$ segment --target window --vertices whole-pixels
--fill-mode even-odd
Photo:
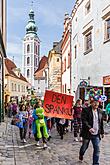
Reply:
[[[68,53],[68,69],[70,66],[70,53]]]
[[[20,85],[18,85],[18,92],[20,92]]]
[[[27,65],[31,64],[30,63],[30,57],[27,57]]]
[[[74,50],[75,56],[75,60],[77,57],[77,46],[75,44]]]
[[[30,73],[29,68],[27,71],[27,76],[29,79]]]
[[[59,58],[57,58],[57,62],[59,62]]]
[[[85,35],[85,51],[88,51],[92,49],[92,32],[90,31],[89,33]]]
[[[108,20],[107,21],[107,39],[110,39],[110,19]]]
[[[57,82],[61,82],[61,77],[57,77]]]
[[[65,86],[65,94],[66,92],[67,89],[66,88],[66,83]]]
[[[85,14],[88,14],[90,12],[91,4],[90,5],[90,0],[89,0],[85,6]]]
[[[28,43],[27,48],[27,53],[31,52],[30,51],[30,45]]]
[[[38,61],[36,57],[36,67],[38,65]]]
[[[14,86],[12,82],[12,91],[14,91]]]
[[[24,93],[25,91],[25,85],[23,91]]]
[[[36,45],[36,54],[38,54],[38,50]]]
[[[15,91],[17,91],[16,87],[16,83],[15,86]]]
[[[106,25],[105,29],[106,28],[105,40],[106,40],[110,39],[110,17],[107,21],[106,19],[105,27]]]
[[[66,57],[64,60],[64,71],[66,71]]]
[[[23,91],[23,85],[22,87],[22,93]]]

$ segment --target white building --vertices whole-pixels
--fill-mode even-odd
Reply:
[[[35,82],[35,87],[36,95],[39,97],[43,97],[45,93],[45,91],[48,87],[48,57],[44,56],[43,56],[40,61],[39,64],[38,68],[35,72],[34,76]]]
[[[33,88],[34,86],[34,73],[38,67],[40,55],[40,41],[37,35],[37,29],[38,31],[36,24],[35,25],[34,15],[34,11],[32,10],[30,10],[29,16],[29,20],[27,25],[26,28],[26,34],[23,41],[23,50],[22,67],[22,72],[23,74],[31,85],[32,85]]]
[[[99,87],[106,87],[110,90],[110,79],[109,74],[110,76],[110,21],[110,0],[81,0],[77,0],[73,9],[72,14],[72,91],[76,98],[80,97],[84,98],[84,93],[85,95],[89,87],[85,87],[85,88],[81,87],[80,84],[83,80],[87,81],[89,86],[92,87],[96,86]],[[108,79],[109,83],[105,80],[105,76],[108,76],[109,78]],[[106,82],[106,83],[103,84],[103,78]]]
[[[71,19],[68,14],[65,14],[64,25],[64,29],[62,39],[62,47],[61,45],[62,53],[62,92],[65,93],[71,93],[71,75],[70,77],[71,69]]]

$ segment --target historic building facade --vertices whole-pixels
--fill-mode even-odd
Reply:
[[[1,0],[0,3],[0,123],[3,119],[4,121],[4,57],[6,57],[6,50],[5,52],[6,44],[6,0]]]
[[[71,75],[70,77],[71,73],[71,19],[68,14],[65,14],[64,25],[64,30],[62,38],[62,47],[61,45],[62,53],[62,92],[65,93],[71,93]]]
[[[37,70],[39,62],[40,54],[40,41],[38,36],[37,33],[38,28],[37,27],[35,23],[34,16],[34,12],[31,8],[29,15],[29,20],[27,25],[26,26],[26,34],[23,41],[23,49],[22,66],[22,72],[23,74],[29,82],[31,85],[33,89],[34,87],[34,72]]]
[[[80,96],[83,100],[87,92],[88,88],[93,87],[103,87],[103,89],[105,89],[104,87],[110,88],[110,83],[106,84],[103,84],[103,78],[110,75],[110,63],[108,62],[110,58],[110,5],[110,0],[103,0],[105,1],[97,0],[99,1],[91,0],[77,0],[73,9],[72,14],[72,41],[71,39],[72,45],[72,91],[75,97],[75,98],[79,98]],[[85,81],[89,84],[86,86],[80,86],[81,81]]]
[[[58,92],[61,92],[61,43],[63,42],[59,41],[61,42],[54,42],[53,45],[53,49],[49,51],[48,58],[48,69],[49,67],[48,74],[48,89]]]
[[[5,60],[5,101],[6,103],[13,99],[17,101],[18,102],[22,100],[20,99],[27,97],[28,94],[27,89],[28,85],[28,81],[26,79],[21,73],[19,68],[17,68],[17,67],[14,63],[14,62],[7,58]]]

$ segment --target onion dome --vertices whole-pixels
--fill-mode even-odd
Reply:
[[[31,8],[29,15],[29,20],[27,25],[26,26],[26,34],[32,33],[36,34],[38,29],[35,23],[34,16],[34,12]]]

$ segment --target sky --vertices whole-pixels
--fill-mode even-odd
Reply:
[[[41,47],[40,54],[41,56],[45,55],[47,56],[50,49],[51,51],[53,44],[54,41],[60,41],[62,37],[63,31],[64,16],[66,12],[67,13],[71,14],[74,4],[74,0],[33,0],[34,4],[33,5],[33,9],[35,13],[35,19],[38,30],[37,34],[41,41]],[[7,0],[7,57],[11,59],[14,57],[14,62],[15,62],[17,66],[21,68],[21,61],[23,53],[22,44],[23,46],[23,39],[25,35],[25,27],[27,24],[29,17],[28,15],[31,8],[32,8],[31,1],[32,0]]]

